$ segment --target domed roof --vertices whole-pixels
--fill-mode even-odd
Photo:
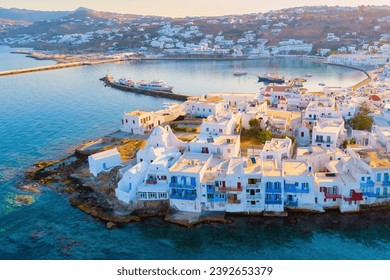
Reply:
[[[381,101],[381,99],[378,95],[374,94],[370,96],[369,100],[376,101]]]
[[[152,135],[159,136],[164,135],[165,133],[165,131],[163,127],[159,126],[157,126],[153,131]]]

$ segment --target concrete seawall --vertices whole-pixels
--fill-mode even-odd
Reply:
[[[118,62],[122,60],[114,59],[108,59],[110,60],[89,61],[77,62],[65,63],[61,63],[53,65],[43,66],[31,68],[27,68],[19,69],[12,70],[0,71],[0,76],[3,76],[20,74],[33,72],[44,71],[59,69],[72,67],[76,67],[88,65],[93,65],[98,64],[109,63]]]

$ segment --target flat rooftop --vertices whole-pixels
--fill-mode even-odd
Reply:
[[[125,115],[128,116],[140,116],[148,113],[152,113],[150,111],[136,110],[135,111],[127,112],[125,112]]]
[[[275,160],[263,160],[262,165],[262,169],[264,176],[274,176],[281,177],[282,175],[282,170],[279,168],[277,168],[277,165]]]
[[[337,173],[315,173],[315,180],[319,183],[324,183],[333,184],[339,186],[341,186],[343,183],[342,179],[340,177]]]
[[[97,160],[113,156],[118,155],[120,155],[117,149],[115,148],[109,150],[101,152],[91,155],[92,159]]]
[[[217,145],[230,145],[235,144],[240,136],[241,135],[213,135],[203,134],[199,134],[193,141],[192,139],[193,142],[202,143],[209,143]]]
[[[262,162],[260,157],[256,156],[257,157],[249,157],[245,165],[244,166],[244,172],[247,174],[251,173],[254,174],[262,174]]]
[[[285,175],[302,176],[309,176],[310,174],[308,171],[308,169],[309,165],[304,161],[294,161],[285,160],[283,161],[284,173]]]
[[[382,168],[386,167],[386,168],[390,167],[390,157],[385,150],[375,149],[364,149],[360,150],[355,150],[355,151],[363,161],[373,168]]]
[[[269,141],[266,141],[266,142],[263,148],[263,151],[274,151],[283,149],[287,149],[289,144],[291,143],[291,140],[287,138],[285,139],[277,138],[273,138]]]
[[[179,158],[179,159],[170,169],[171,172],[196,173],[199,173],[206,163],[207,161],[212,155],[208,154],[186,153]]]

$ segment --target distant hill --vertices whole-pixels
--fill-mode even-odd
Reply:
[[[22,9],[12,8],[10,9],[0,8],[0,18],[13,20],[18,21],[30,22],[34,22],[42,20],[55,19],[57,18],[66,16],[80,10],[88,10],[85,8],[80,8],[74,11],[41,11]]]
[[[0,43],[17,47],[29,47],[44,50],[71,52],[138,51],[147,51],[153,53],[160,53],[166,50],[207,43],[209,47],[217,44],[219,48],[227,48],[232,53],[236,45],[247,54],[253,49],[259,50],[259,44],[266,44],[265,48],[271,48],[283,41],[294,39],[313,44],[311,54],[316,54],[319,48],[325,48],[331,51],[340,51],[349,47],[358,49],[367,44],[372,44],[390,31],[390,6],[331,7],[325,6],[314,6],[312,7],[299,7],[261,13],[207,17],[200,16],[196,17],[176,18],[111,13],[81,8],[71,12],[43,12],[11,9],[7,10],[8,14],[12,10],[26,16],[31,12],[41,13],[40,17],[46,16],[45,20],[28,19],[19,17],[16,23],[21,20],[30,22],[29,26],[21,24],[9,27],[4,25],[0,31]]]

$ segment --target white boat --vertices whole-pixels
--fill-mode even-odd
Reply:
[[[121,85],[133,87],[135,83],[134,81],[129,78],[123,77],[119,79],[118,79],[117,83]]]
[[[320,86],[325,86],[325,84],[323,83],[319,83]]]
[[[171,92],[173,88],[174,87],[167,84],[162,80],[154,80],[152,81],[142,81],[135,84],[134,83],[134,88],[139,89],[145,90],[160,91],[164,91]]]
[[[310,73],[308,73],[304,76],[307,77],[312,77],[312,74]]]
[[[233,73],[234,76],[238,76],[247,75],[248,74],[247,71],[243,70],[235,70]]]

